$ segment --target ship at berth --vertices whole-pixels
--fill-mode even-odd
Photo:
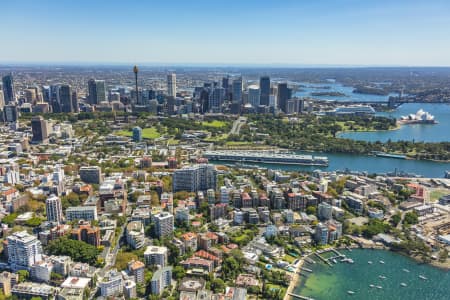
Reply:
[[[328,166],[328,157],[322,156],[302,155],[286,153],[281,153],[242,151],[207,151],[203,153],[203,157],[213,161],[224,161],[247,162],[261,163],[284,164],[300,165],[323,166]]]

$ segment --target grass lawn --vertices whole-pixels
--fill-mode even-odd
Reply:
[[[155,139],[160,137],[161,136],[159,132],[153,127],[149,127],[151,128],[144,128],[142,131],[142,137],[145,139]],[[122,130],[115,133],[122,136],[127,136],[131,137],[132,135],[132,131],[126,130]]]
[[[446,189],[437,189],[430,192],[430,201],[433,202],[437,202],[442,196],[450,194],[450,191]]]
[[[213,121],[204,121],[202,122],[202,126],[208,127],[219,128],[225,127],[228,124],[224,121],[215,120]]]
[[[292,256],[287,254],[281,259],[289,263],[290,264],[292,264],[295,260],[296,259]]]

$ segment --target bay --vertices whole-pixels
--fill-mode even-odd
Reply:
[[[304,272],[308,277],[301,276],[294,293],[320,300],[337,299],[387,299],[394,300],[398,299],[419,300],[439,300],[449,299],[450,291],[450,272],[425,264],[420,264],[409,258],[393,252],[383,250],[355,249],[351,251],[344,250],[340,252],[353,259],[355,264],[343,263],[339,262],[331,267],[319,262],[315,264],[305,263],[305,267],[312,269],[312,273]],[[382,287],[382,289],[370,288],[371,284]],[[348,290],[356,292],[352,295],[347,294]],[[427,280],[420,279],[419,275],[425,276]],[[387,279],[380,279],[379,276],[385,276]],[[400,283],[404,283],[408,286],[403,287]],[[378,263],[381,259],[385,264]],[[404,269],[410,271],[405,273]],[[372,260],[372,264],[367,263]]]

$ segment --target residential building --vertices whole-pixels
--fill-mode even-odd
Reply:
[[[168,251],[167,247],[161,246],[147,246],[147,247],[144,253],[145,264],[148,265],[158,265],[161,267],[165,267],[167,264],[168,255]]]
[[[133,128],[132,133],[132,138],[134,142],[141,142],[142,140],[142,128],[141,128],[137,126]]]
[[[59,224],[63,221],[63,215],[61,202],[60,198],[55,195],[50,195],[46,200],[46,212],[47,220],[50,222],[55,222]]]
[[[214,165],[206,164],[200,164],[186,167],[176,170],[173,174],[173,192],[184,191],[195,192],[202,191],[206,191],[210,189],[216,190],[217,172]]]
[[[145,236],[143,223],[139,221],[132,221],[127,224],[125,233],[127,244],[134,249],[138,249],[142,248],[145,244]]]
[[[66,221],[83,220],[90,221],[99,219],[98,218],[97,213],[97,207],[95,206],[78,206],[74,207],[68,207],[66,210]]]
[[[332,218],[332,215],[333,207],[329,204],[325,202],[321,202],[323,203],[319,203],[318,208],[318,216],[320,220],[328,220]]]
[[[25,300],[30,300],[34,297],[38,297],[43,300],[47,300],[54,299],[59,292],[59,288],[53,287],[45,284],[41,284],[32,282],[23,282],[16,285],[12,288],[12,293],[14,297],[15,295],[18,299]]]
[[[4,271],[0,274],[0,288],[3,292],[3,295],[7,297],[11,295],[11,290],[13,286],[19,282],[19,278],[18,274],[17,274]]]
[[[134,277],[134,281],[138,284],[141,284],[145,282],[145,265],[143,262],[139,261],[134,261],[134,260],[129,262],[127,267],[129,274],[130,274]]]
[[[166,287],[170,287],[172,283],[172,267],[164,267],[160,269],[159,269],[154,273],[150,283],[151,287],[151,293],[153,294],[160,295]]]
[[[48,122],[41,116],[35,116],[31,118],[32,138],[32,142],[39,143],[46,141],[48,138],[49,133]]]
[[[160,213],[153,216],[155,224],[155,234],[158,238],[166,236],[169,236],[173,234],[174,224],[174,217],[172,214],[165,212],[160,212]]]
[[[124,283],[123,293],[126,299],[135,299],[137,296],[136,285],[135,281],[129,280],[125,280]]]
[[[77,227],[72,230],[71,234],[71,238],[77,240],[85,242],[96,247],[100,246],[100,231],[98,227],[91,226],[89,223],[80,221]]]
[[[26,231],[19,231],[21,232],[16,232],[7,237],[8,244],[7,248],[8,256],[8,262],[10,266],[13,270],[28,269],[37,262],[42,261],[42,249],[41,242],[33,235],[28,234]]]
[[[105,275],[103,279],[99,284],[101,293],[101,296],[105,297],[116,296],[123,292],[123,281],[121,273],[119,272],[115,269],[110,269]]]
[[[102,181],[102,175],[101,168],[97,166],[84,166],[79,169],[79,172],[80,178],[83,182],[87,183],[100,184]]]

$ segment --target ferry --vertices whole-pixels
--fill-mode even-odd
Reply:
[[[422,275],[417,276],[421,279],[425,280],[429,279],[428,278]]]
[[[386,263],[382,260],[380,260],[379,262],[380,264],[384,264]]]
[[[406,155],[390,153],[380,152],[376,151],[374,152],[373,152],[375,156],[382,157],[390,158],[401,159],[405,159],[407,158]]]
[[[407,284],[402,282],[401,285],[403,287],[407,287]]]

